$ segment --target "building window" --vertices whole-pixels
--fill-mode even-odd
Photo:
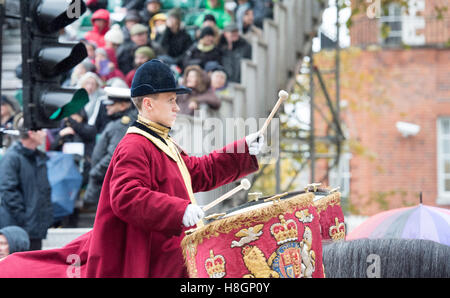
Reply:
[[[439,118],[437,125],[437,158],[438,166],[437,164],[438,172],[438,193],[437,204],[447,205],[450,204],[450,116],[445,118]]]
[[[402,44],[414,46],[424,45],[426,41],[424,32],[425,30],[425,18],[421,15],[425,10],[425,0],[409,0],[407,10],[398,3],[391,3],[383,13],[380,19],[380,25],[381,41],[383,45],[397,46]]]
[[[380,19],[382,44],[386,45],[400,45],[402,42],[402,9],[400,5],[395,3],[393,3],[388,6],[387,10],[384,15]]]

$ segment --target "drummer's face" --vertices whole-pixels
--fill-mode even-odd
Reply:
[[[180,109],[176,102],[177,96],[175,92],[164,92],[144,98],[143,104],[143,108],[147,111],[149,119],[160,124],[164,125],[168,127],[172,127],[176,119],[177,114],[180,110]]]

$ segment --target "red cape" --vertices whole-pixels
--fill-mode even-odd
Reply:
[[[0,277],[188,277],[180,246],[186,228],[182,227],[182,217],[187,206],[190,202],[187,190],[177,164],[145,137],[137,134],[127,134],[118,145],[110,163],[103,185],[93,229],[60,249],[15,253],[0,262]],[[227,146],[219,151],[215,151],[203,157],[190,157],[182,153],[183,158],[191,176],[193,192],[210,190],[238,179],[258,169],[257,157],[249,155],[244,138]],[[221,152],[237,152],[244,145],[246,153],[218,153]]]

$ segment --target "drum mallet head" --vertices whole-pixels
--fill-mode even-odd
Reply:
[[[241,182],[241,186],[244,187],[242,188],[246,190],[250,189],[251,185],[250,181],[247,179],[242,179]]]
[[[283,101],[287,99],[289,95],[288,92],[287,92],[284,90],[280,90],[278,94],[278,97],[282,99]]]
[[[287,92],[284,90],[280,90],[278,94],[278,98],[279,97],[276,103],[268,117],[262,127],[259,131],[259,135],[263,135],[265,132],[270,122],[278,110],[280,106],[289,96],[288,92]]]
[[[249,180],[244,178],[244,179],[241,180],[240,185],[239,185],[225,194],[210,203],[202,208],[204,212],[215,206],[226,199],[227,199],[236,193],[243,189],[247,190],[250,189],[251,185],[250,181]]]

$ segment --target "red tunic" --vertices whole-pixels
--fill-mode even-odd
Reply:
[[[9,256],[0,263],[0,277],[105,277],[188,277],[180,246],[185,229],[182,225],[182,217],[187,206],[190,202],[188,192],[177,163],[142,135],[129,133],[120,142],[113,156],[104,180],[93,230],[79,237],[61,249],[16,253]],[[236,150],[223,149],[219,152],[215,151],[202,157],[190,157],[183,153],[181,155],[191,176],[193,192],[207,191],[231,182],[257,170],[258,164],[255,156],[250,155],[244,138],[227,146],[232,146]],[[238,146],[245,146],[245,153],[236,153]]]

